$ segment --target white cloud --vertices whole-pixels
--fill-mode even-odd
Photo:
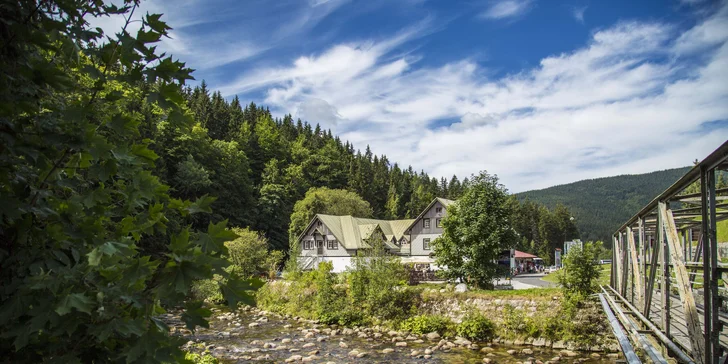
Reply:
[[[210,70],[231,63],[248,59],[264,52],[273,46],[303,36],[322,20],[349,0],[323,0],[304,2],[293,0],[277,2],[275,7],[261,0],[241,2],[232,2],[220,0],[148,0],[140,3],[127,30],[132,33],[136,32],[141,25],[140,19],[147,13],[158,13],[163,14],[162,20],[174,28],[169,34],[170,38],[164,38],[158,45],[158,49],[186,62],[190,67],[201,70]],[[102,28],[106,34],[113,35],[121,30],[126,20],[121,15],[88,19],[92,26]],[[260,29],[276,29],[268,33]]]
[[[584,24],[584,15],[587,9],[587,5],[582,7],[576,7],[572,9],[572,14],[573,16],[579,23]]]
[[[274,112],[309,115],[336,126],[338,133],[362,149],[369,143],[375,152],[387,154],[390,160],[425,170],[437,177],[456,174],[462,178],[483,169],[498,174],[511,190],[519,191],[589,178],[628,173],[637,173],[688,165],[695,159],[704,157],[728,137],[728,128],[710,127],[712,122],[728,119],[728,34],[720,32],[722,11],[681,33],[668,24],[631,22],[618,24],[594,33],[589,43],[571,52],[543,58],[537,67],[496,79],[489,78],[485,69],[467,58],[435,67],[423,66],[417,59],[396,55],[404,44],[419,36],[417,29],[409,29],[386,39],[339,44],[320,53],[297,58],[285,67],[256,69],[221,87],[228,94],[264,91],[264,103],[271,106]],[[683,57],[685,42],[695,39],[712,47],[700,47],[702,57]]]
[[[480,16],[487,19],[499,19],[512,18],[523,14],[529,10],[532,4],[532,0],[498,0],[491,3],[489,6]]]

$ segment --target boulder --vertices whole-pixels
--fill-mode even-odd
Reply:
[[[533,350],[526,348],[528,349],[524,349],[523,348],[522,353],[526,355],[531,355],[533,354]]]
[[[293,355],[285,360],[285,362],[289,362],[300,361],[304,358],[300,355]]]
[[[428,340],[433,341],[439,340],[442,337],[436,332],[431,332],[425,335]]]
[[[454,290],[456,293],[460,293],[467,292],[468,290],[468,288],[466,284],[465,283],[461,283],[456,285]]]
[[[382,353],[385,354],[391,353],[395,351],[393,348],[386,348],[382,350]]]
[[[339,347],[344,348],[348,348],[348,344],[342,341],[343,342],[339,342]]]
[[[518,352],[516,350],[512,349],[508,350],[507,349],[507,353],[510,355],[514,355]]]
[[[397,342],[396,341],[395,346],[400,347],[405,347],[407,346],[407,342],[401,341],[402,342]]]

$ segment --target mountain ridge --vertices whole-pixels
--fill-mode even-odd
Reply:
[[[627,174],[615,176],[589,179],[554,186],[542,189],[525,191],[514,194],[521,201],[528,200],[540,203],[551,209],[560,203],[567,207],[572,213],[583,240],[601,240],[607,242],[607,247],[611,245],[610,238],[611,234],[628,219],[687,172],[691,167],[685,167],[668,169],[639,174]]]

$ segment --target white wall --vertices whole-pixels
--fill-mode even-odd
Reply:
[[[324,257],[323,260],[329,262],[333,262],[333,272],[338,273],[344,272],[346,269],[352,265],[352,257]]]
[[[419,234],[421,235],[412,236],[411,249],[410,256],[427,256],[434,252],[432,248],[432,245],[435,239],[441,236],[441,234]],[[428,238],[430,239],[430,250],[423,250],[423,239]]]

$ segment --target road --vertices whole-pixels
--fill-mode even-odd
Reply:
[[[542,273],[536,273],[534,274],[522,274],[518,275],[512,279],[514,289],[540,288],[549,287],[557,287],[557,284],[544,281],[542,279],[545,275]]]

